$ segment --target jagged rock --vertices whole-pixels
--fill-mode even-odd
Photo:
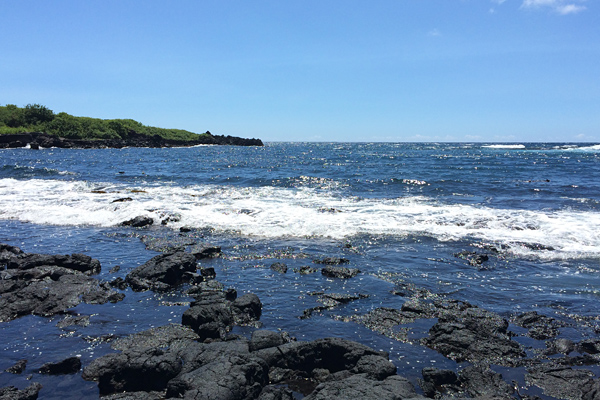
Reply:
[[[439,319],[429,331],[429,337],[423,339],[423,344],[458,362],[466,361],[477,362],[482,361],[495,363],[499,365],[508,365],[515,359],[525,357],[525,353],[517,342],[511,340],[507,330],[509,322],[496,314],[479,308],[473,307],[458,313],[452,314],[448,313]]]
[[[480,266],[485,262],[489,260],[489,256],[486,254],[481,254],[474,252],[466,251],[465,251],[454,254],[455,257],[463,259],[467,261],[470,265],[475,266]]]
[[[369,379],[382,380],[388,377],[396,374],[397,367],[388,360],[378,355],[365,355],[359,359],[357,363],[351,372],[358,374],[366,374]]]
[[[324,257],[326,258],[312,260],[314,261],[313,262],[318,264],[333,265],[346,264],[350,262],[348,259],[336,257]]]
[[[459,372],[460,382],[461,385],[471,397],[477,398],[481,397],[488,398],[497,398],[512,399],[514,388],[502,379],[502,375],[493,371],[486,365],[476,365],[467,367]]]
[[[90,323],[90,316],[85,315],[81,316],[74,316],[71,315],[67,316],[56,324],[57,327],[63,329],[70,327],[75,325],[83,327],[88,326]]]
[[[161,326],[137,333],[115,340],[111,345],[111,349],[124,351],[135,348],[162,348],[169,347],[174,341],[195,341],[200,338],[193,330],[185,326],[178,324],[168,324],[170,325]]]
[[[7,270],[15,269],[23,271],[42,267],[58,267],[83,273],[87,275],[98,274],[102,268],[99,261],[83,254],[61,255],[52,255],[28,253],[24,253],[12,258],[7,262]]]
[[[33,314],[43,316],[49,316],[63,312],[77,305],[83,301],[90,304],[102,304],[108,302],[117,302],[123,299],[124,295],[116,292],[108,286],[89,276],[100,271],[100,263],[96,260],[84,255],[76,254],[69,256],[55,256],[36,254],[24,254],[11,258],[7,265],[8,269],[0,272],[0,321],[8,321],[26,315]]]
[[[0,243],[0,267],[1,267],[5,266],[8,261],[13,257],[24,254],[22,250],[20,248],[6,244],[2,243]]]
[[[18,361],[15,364],[4,371],[14,374],[21,374],[25,369],[28,361],[26,359],[22,359]]]
[[[134,218],[133,219],[122,222],[121,225],[125,226],[129,226],[138,228],[139,227],[143,227],[153,225],[154,221],[151,217],[143,216],[138,216]]]
[[[414,399],[425,399],[416,393],[414,386],[405,378],[398,376],[391,376],[382,381],[373,380],[361,375],[355,375],[342,380],[323,383],[318,386],[313,393],[305,397],[305,400],[328,400],[332,399],[341,400],[391,400]]]
[[[203,339],[210,338],[222,338],[229,332],[234,323],[233,314],[229,305],[223,301],[214,303],[198,302],[191,303],[190,308],[183,313],[182,318],[182,324],[191,328]]]
[[[245,355],[223,355],[191,372],[182,374],[169,382],[167,388],[167,397],[179,397],[198,399],[244,400],[252,400],[257,398],[268,381],[268,367],[262,359]]]
[[[335,278],[339,278],[346,279],[354,277],[362,271],[356,268],[351,268],[335,266],[328,265],[321,270],[322,274],[327,277]]]
[[[71,357],[56,363],[47,363],[41,366],[38,373],[45,374],[55,375],[70,374],[78,373],[82,366],[81,361],[79,357]]]
[[[562,338],[551,341],[546,342],[547,349],[543,353],[546,355],[553,355],[561,353],[567,355],[572,352],[576,349],[576,345],[571,340]]]
[[[291,342],[276,347],[266,348],[253,352],[258,356],[264,359],[270,367],[277,367],[310,372],[317,368],[323,368],[328,370],[333,373],[344,370],[350,370],[355,367],[361,358],[368,355],[375,355],[387,360],[388,354],[383,352],[379,352],[361,344],[340,338],[326,338],[308,342]]]
[[[127,275],[125,281],[136,291],[152,290],[159,291],[167,290],[186,281],[189,277],[186,272],[196,272],[196,260],[194,256],[188,253],[181,251],[172,253],[162,254],[154,257],[144,264],[136,268]]]
[[[531,368],[526,376],[526,381],[543,389],[545,395],[563,399],[575,400],[588,399],[597,399],[600,392],[600,387],[598,379],[593,379],[595,376],[593,372],[583,369],[574,369],[567,367],[560,367],[551,363]]]
[[[284,387],[273,385],[268,385],[264,387],[257,400],[294,400],[295,398],[292,391],[286,387]]]
[[[136,347],[122,353],[109,354],[94,360],[83,371],[82,377],[87,380],[97,381],[101,395],[121,392],[154,391],[160,391],[165,389],[169,381],[179,374],[182,368],[180,359],[176,353],[157,348],[140,348]]]
[[[277,263],[273,263],[270,267],[270,269],[276,272],[285,274],[286,273],[287,273],[288,268],[286,264],[278,262]]]
[[[309,266],[302,266],[298,268],[295,268],[293,271],[302,275],[305,275],[314,273],[318,271],[318,268],[314,268]]]
[[[240,297],[238,297],[232,302],[231,306],[233,313],[236,318],[236,321],[241,321],[241,323],[246,323],[251,321],[255,321],[260,319],[262,312],[262,304],[258,296],[252,293],[248,293]]]
[[[5,388],[0,388],[0,400],[37,400],[39,391],[42,389],[42,385],[36,382],[32,382],[27,388],[20,390],[13,386],[3,387]]]
[[[255,351],[266,348],[279,346],[287,342],[285,338],[281,334],[272,331],[264,330],[257,330],[252,333],[251,339],[249,343],[249,347],[250,351]]]
[[[209,244],[203,243],[205,244],[198,244],[194,245],[189,248],[189,252],[195,256],[197,260],[198,259],[214,258],[221,255],[221,247]]]
[[[559,327],[564,325],[560,323],[553,318],[538,314],[536,311],[531,311],[520,314],[513,318],[513,322],[517,325],[528,329],[527,335],[537,340],[546,340],[557,336],[559,332]]]

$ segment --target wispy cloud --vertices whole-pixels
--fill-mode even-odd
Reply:
[[[583,5],[581,5],[582,0],[576,0],[576,2],[564,0],[524,0],[521,8],[548,8],[559,14],[564,15],[579,13],[587,8]],[[501,0],[493,0],[496,1],[503,1]]]
[[[441,32],[437,29],[431,29],[427,34],[427,36],[434,37],[441,36]]]

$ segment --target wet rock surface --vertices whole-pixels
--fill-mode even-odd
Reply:
[[[13,248],[11,252],[15,255],[4,262],[6,269],[0,270],[0,321],[9,321],[19,317],[31,314],[43,316],[50,316],[61,313],[83,302],[90,304],[103,304],[109,302],[118,302],[124,298],[124,294],[116,292],[107,284],[99,281],[89,275],[100,272],[100,265],[99,261],[82,254],[64,255],[50,255],[16,252]]]
[[[80,371],[82,365],[81,361],[79,357],[71,357],[66,359],[59,362],[53,363],[47,363],[41,366],[38,373],[45,374],[57,375],[70,374],[74,374]]]
[[[184,327],[173,325],[135,334],[115,345],[121,352],[106,355],[93,361],[84,369],[83,376],[86,380],[97,381],[101,395],[123,396],[123,391],[137,397],[142,393],[165,393],[166,398],[262,399],[290,398],[291,392],[285,385],[294,386],[294,380],[309,381],[313,398],[328,398],[336,388],[344,388],[344,396],[357,395],[370,392],[390,396],[395,392],[393,399],[418,397],[414,388],[406,379],[396,376],[396,368],[388,359],[387,353],[376,351],[355,342],[337,338],[329,338],[306,342],[292,342],[285,334],[268,331],[255,331],[250,341],[235,337],[204,343],[199,342],[192,332]]]
[[[355,268],[342,267],[334,265],[326,265],[321,271],[324,276],[332,278],[337,278],[346,279],[353,278],[361,272],[359,269]]]
[[[395,285],[391,296],[400,299],[400,308],[378,307],[361,314],[333,316],[336,320],[359,324],[400,342],[434,350],[446,358],[457,362],[455,369],[424,368],[418,388],[397,373],[395,364],[389,361],[388,354],[342,338],[326,338],[300,343],[285,333],[261,329],[262,303],[257,295],[250,293],[241,295],[217,281],[215,269],[209,263],[212,256],[201,259],[202,268],[198,269],[198,258],[191,249],[199,239],[183,237],[174,241],[146,240],[146,244],[163,253],[113,281],[116,287],[135,286],[136,290],[154,290],[157,297],[181,291],[195,300],[165,302],[190,307],[182,310],[181,323],[161,326],[123,337],[108,334],[95,337],[80,336],[93,346],[108,342],[114,352],[84,363],[83,379],[97,382],[102,399],[222,398],[227,399],[346,399],[447,398],[536,398],[519,392],[524,390],[497,371],[514,371],[526,385],[551,398],[592,399],[600,397],[600,385],[596,374],[600,365],[600,340],[593,337],[571,340],[561,336],[561,329],[569,326],[558,319],[532,311],[505,317],[475,305],[404,282]],[[39,282],[52,289],[54,279],[63,279],[74,291],[72,297],[92,303],[102,301],[104,290],[111,290],[109,284],[99,282],[90,275],[100,272],[100,264],[84,255],[54,256],[25,254],[15,247],[6,245],[0,248],[1,273],[0,288],[40,289]],[[315,299],[319,306],[305,310],[301,318],[312,317],[314,313],[328,310],[343,312],[347,303],[357,310],[367,295],[343,290],[351,281],[342,281],[344,286],[339,292],[324,289],[304,294]],[[36,364],[35,373],[77,375],[82,368],[78,357],[56,363]],[[71,311],[71,314],[51,322],[67,336],[90,325],[90,316]],[[270,271],[262,264],[260,271],[267,271],[270,279],[312,279],[310,276],[284,275],[283,262],[276,262]],[[26,389],[4,388],[7,396],[37,396],[38,386]],[[23,374],[28,361],[22,360],[5,370],[14,374]],[[413,324],[428,320],[422,337],[412,336]],[[246,328],[245,335],[231,334],[235,326]],[[333,264],[321,269],[353,270]],[[35,302],[36,291],[27,292],[29,302]],[[208,254],[220,254],[220,247],[212,247]],[[74,290],[88,283],[90,290]],[[534,348],[525,345],[533,341],[539,344]],[[19,278],[28,282],[20,288]],[[8,298],[2,291],[0,302]]]
[[[152,290],[159,291],[164,291],[174,287],[191,279],[192,275],[188,274],[196,272],[196,260],[194,256],[188,253],[181,251],[177,251],[172,253],[162,254],[154,257],[144,264],[136,268],[127,275],[125,280],[130,287],[136,291]]]
[[[3,387],[5,388],[0,388],[0,400],[34,400],[38,398],[38,392],[42,389],[42,385],[38,383],[34,382],[28,386],[24,389],[20,390],[13,386]]]

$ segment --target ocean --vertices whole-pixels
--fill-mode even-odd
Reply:
[[[349,316],[362,315],[378,307],[400,308],[404,300],[393,291],[407,284],[482,307],[506,317],[533,310],[569,324],[558,336],[577,341],[598,336],[600,277],[600,145],[569,143],[484,144],[480,143],[268,143],[263,147],[205,146],[160,149],[138,148],[87,150],[63,149],[0,149],[0,241],[33,253],[60,254],[84,253],[100,260],[103,269],[98,277],[106,281],[121,277],[159,253],[161,246],[190,240],[222,246],[223,257],[200,261],[200,265],[216,268],[217,280],[241,293],[257,293],[263,304],[262,328],[286,331],[300,341],[338,335],[388,352],[399,373],[416,383],[424,366],[455,369],[463,366],[418,343],[435,321],[422,320],[410,325],[408,340],[396,340],[348,320]],[[55,326],[63,317],[28,316],[0,324],[0,371],[25,358],[29,360],[26,375],[0,374],[0,385],[28,386],[28,373],[45,386],[39,398],[97,398],[97,383],[84,381],[79,374],[57,377],[35,374],[41,364],[76,355],[85,363],[111,351],[109,342],[93,338],[116,337],[179,321],[190,300],[183,287],[168,293],[133,292],[127,288],[123,302],[76,306],[71,313],[91,316],[89,326],[62,329]],[[352,279],[326,278],[319,273],[301,274],[292,271],[304,266],[320,267],[312,261],[326,257],[343,257],[362,272]],[[317,293],[362,294],[360,299],[332,308],[314,311],[307,319],[304,311],[321,305]],[[137,216],[150,216],[156,223],[148,228],[123,227],[119,224]],[[488,260],[478,264],[469,263],[464,252],[488,255]],[[533,349],[545,344],[519,335],[514,339]],[[282,261],[291,269],[285,274],[274,272],[269,266]],[[236,327],[234,333],[248,336],[254,328]],[[510,325],[517,334],[523,329]],[[108,271],[118,264],[119,272]]]

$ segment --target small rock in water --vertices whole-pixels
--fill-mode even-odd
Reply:
[[[24,359],[22,359],[18,361],[14,365],[5,370],[6,372],[14,374],[20,374],[25,370],[28,360]]]
[[[308,266],[302,266],[298,268],[295,268],[293,271],[300,274],[305,275],[314,273],[318,271],[318,270],[319,269]]]
[[[78,372],[81,368],[81,360],[77,357],[71,357],[56,363],[47,363],[43,365],[39,368],[39,373],[44,374],[56,375],[69,374],[73,374]]]
[[[287,273],[288,268],[286,264],[278,262],[277,263],[273,263],[270,267],[270,269],[276,272],[284,274]]]
[[[466,251],[465,251],[458,253],[454,254],[455,257],[463,259],[468,261],[470,265],[475,266],[479,266],[483,264],[485,262],[489,260],[489,256],[485,254],[481,254],[474,252]]]
[[[126,197],[124,198],[120,198],[112,201],[112,203],[123,202],[127,202],[132,201],[134,200],[130,197]]]
[[[155,222],[152,218],[144,216],[138,216],[130,220],[125,221],[120,225],[126,226],[139,227],[143,227],[151,225]]]
[[[327,258],[313,260],[313,262],[318,264],[333,265],[346,264],[350,262],[348,259],[336,257],[325,257]]]
[[[324,276],[335,278],[339,278],[346,279],[354,277],[362,271],[356,268],[352,268],[333,266],[329,265],[329,266],[324,267],[321,271]]]

